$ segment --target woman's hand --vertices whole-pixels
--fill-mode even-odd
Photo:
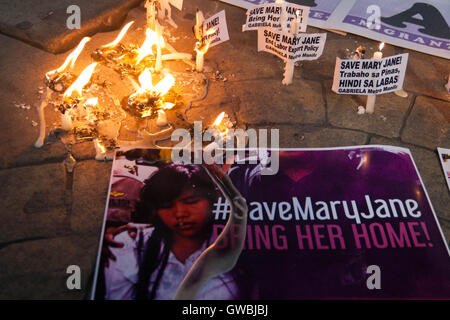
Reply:
[[[136,238],[137,234],[138,227],[135,223],[130,223],[118,227],[111,227],[107,228],[105,232],[103,245],[102,248],[102,253],[101,255],[104,262],[104,266],[107,267],[109,266],[109,259],[115,261],[116,259],[115,255],[111,252],[110,248],[122,248],[125,244],[114,240],[115,236],[127,230],[129,236],[134,239]],[[141,227],[146,228],[151,225],[138,225]]]

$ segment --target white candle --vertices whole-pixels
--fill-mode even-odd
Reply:
[[[162,127],[166,126],[168,122],[166,112],[165,114],[164,110],[157,110],[157,114],[158,114],[156,123],[158,127],[159,126]]]
[[[287,59],[285,65],[284,79],[282,80],[282,84],[287,85],[291,84],[293,81],[293,75],[295,66],[295,62],[290,59]],[[290,29],[290,35],[294,35],[298,34],[299,30],[298,11],[297,13],[297,17],[291,22]]]
[[[280,18],[281,30],[284,32],[288,31],[287,30],[287,19],[285,11],[285,1],[283,0],[276,0],[276,3],[281,4],[281,11]]]
[[[366,107],[366,113],[372,114],[374,111],[376,99],[376,95],[369,95],[367,96]],[[379,47],[379,49],[380,51],[376,51],[373,56],[372,59],[382,59],[383,55],[381,51],[383,47],[384,47],[384,43],[381,43]]]
[[[155,71],[158,72],[162,69],[162,48],[163,44],[162,33],[162,26],[157,22],[156,21],[156,25],[157,43],[157,54],[155,67]]]
[[[166,54],[162,55],[162,61],[173,60],[191,60],[193,55],[185,53],[180,53],[176,52],[178,53],[174,53]]]
[[[196,60],[196,71],[201,72],[203,71],[204,59],[204,53],[202,51],[198,50],[195,51],[197,51]]]
[[[45,130],[46,125],[45,116],[44,110],[48,103],[49,99],[51,95],[51,89],[47,87],[46,90],[46,96],[44,100],[42,101],[38,111],[39,111],[39,117],[40,125],[39,136],[37,140],[34,145],[37,149],[43,146],[44,142],[46,129]]]
[[[70,115],[68,111],[66,110],[64,114],[61,115],[61,126],[63,130],[70,131],[72,128],[72,120]]]

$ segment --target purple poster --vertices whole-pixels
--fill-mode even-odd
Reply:
[[[325,149],[284,149],[279,152],[279,168],[272,175],[262,174],[262,168],[277,168],[268,163],[269,156],[260,151],[258,160],[251,164],[245,156],[229,166],[222,166],[247,202],[248,212],[244,247],[234,268],[209,280],[198,294],[197,299],[284,299],[391,299],[450,298],[450,261],[448,248],[422,181],[408,149],[386,146],[363,146]],[[230,206],[200,165],[170,163],[170,152],[151,149],[131,149],[117,152],[114,161],[92,296],[96,299],[172,299],[176,289],[198,257],[219,235],[228,218]],[[230,237],[222,242],[223,246],[233,245],[232,231]]]
[[[357,0],[348,12],[342,22],[337,24],[335,28],[368,37],[377,40],[439,56],[446,58],[450,58],[450,2],[446,0],[432,0],[424,2],[410,0],[396,1],[394,6],[392,1],[388,0]],[[377,11],[377,6],[380,14],[378,27],[375,18]],[[368,20],[374,21],[372,29],[367,27]]]

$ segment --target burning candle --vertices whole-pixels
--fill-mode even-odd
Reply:
[[[136,59],[136,65],[140,63],[146,56],[153,55],[153,53],[152,49],[153,45],[158,43],[158,39],[156,33],[152,30],[148,28],[146,30],[146,38],[144,42],[140,48],[138,52],[138,55]]]
[[[81,96],[83,87],[88,83],[90,79],[97,64],[98,63],[92,63],[87,67],[83,70],[79,77],[76,80],[66,91],[63,95],[66,101],[69,100],[74,92],[77,92],[79,96]]]
[[[375,103],[376,99],[376,95],[369,95],[367,96],[366,107],[366,113],[368,113],[370,114],[374,112]],[[376,51],[373,56],[372,59],[382,59],[383,55],[382,52],[383,46],[384,48],[384,43],[381,43],[379,46],[379,51]]]
[[[198,45],[197,44],[195,49],[197,53],[196,58],[196,71],[201,72],[203,71],[204,61],[204,55],[203,51],[199,49],[200,46]],[[196,43],[199,44],[201,43]]]
[[[65,60],[63,64],[57,69],[47,72],[45,76],[45,82],[47,86],[46,95],[45,99],[41,103],[39,107],[39,119],[40,123],[39,136],[37,140],[34,145],[37,149],[43,146],[45,137],[45,131],[46,124],[44,111],[49,101],[52,91],[60,92],[60,91],[64,90],[64,84],[62,83],[65,78],[62,76],[69,65],[71,70],[72,69],[79,55],[83,49],[85,45],[91,39],[88,37],[84,37],[75,49],[75,50],[71,52]]]
[[[285,66],[284,79],[282,80],[282,84],[287,85],[291,84],[293,81],[293,76],[295,64],[295,62],[290,59],[286,59]],[[296,18],[291,22],[290,29],[290,35],[294,35],[298,34],[299,30],[300,23],[299,18],[299,10],[297,10],[296,14]]]
[[[352,59],[355,60],[363,59],[364,57],[365,52],[365,48],[364,47],[360,45],[352,54]]]
[[[208,49],[209,49],[210,41],[204,41],[203,36],[203,28],[204,18],[203,13],[199,10],[197,10],[196,17],[196,23],[194,27],[194,33],[197,40],[195,46],[195,50],[197,54],[196,57],[196,71],[200,72],[203,71],[204,60],[204,56]],[[215,31],[212,28],[205,33],[208,34]]]

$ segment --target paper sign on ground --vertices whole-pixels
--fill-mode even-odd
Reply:
[[[305,32],[306,30],[307,22],[309,14],[309,7],[293,4],[287,2],[283,4],[275,3],[277,4],[265,4],[253,7],[247,10],[247,18],[246,22],[243,26],[243,31],[254,30],[264,27],[268,27],[276,29],[281,29],[284,19],[286,19],[286,24],[287,30],[289,30],[291,21],[297,17],[296,14],[298,14],[299,22],[299,32]]]
[[[344,19],[335,25],[334,28],[354,33],[363,36],[395,45],[443,57],[449,59],[450,55],[450,1],[446,0],[434,0],[424,1],[408,0],[396,1],[394,6],[392,0],[358,0],[347,13]],[[381,15],[379,30],[374,24],[372,28],[367,28],[367,23],[372,14],[367,12],[369,6],[374,5],[379,6]]]
[[[440,160],[442,165],[443,170],[447,183],[450,192],[450,149],[440,148],[436,148],[438,149],[439,157]]]
[[[308,24],[317,27],[328,28],[328,21],[331,16],[333,12],[339,4],[341,0],[291,0],[289,2],[304,6],[310,7],[309,18]],[[275,3],[275,0],[220,0],[220,1],[244,8],[249,9],[253,7],[269,3]]]
[[[364,59],[360,60],[344,59],[337,58],[332,89],[335,93],[344,94],[364,95],[373,94],[382,94],[402,89],[408,60],[408,53],[380,59]]]
[[[279,151],[279,169],[275,175],[262,175],[262,170],[268,166],[267,157],[278,151],[259,150],[256,163],[249,163],[251,155],[247,153],[226,172],[247,202],[248,214],[244,247],[234,269],[206,282],[196,299],[247,299],[262,300],[329,299],[444,299],[450,298],[449,257],[448,247],[424,185],[408,149],[390,146],[354,146],[342,148],[310,149],[284,149]],[[154,299],[172,299],[174,292],[196,259],[216,238],[223,229],[230,213],[230,207],[224,196],[218,193],[215,186],[200,165],[170,163],[165,149],[123,149],[115,153],[101,237],[93,286],[92,299],[140,299],[141,292],[154,292]],[[181,263],[171,241],[174,232],[182,238],[194,237],[203,243]],[[187,223],[170,224],[169,218],[177,213],[178,206],[185,208],[183,217]],[[181,202],[186,194],[194,194],[195,203]],[[232,246],[234,236],[223,237],[223,246]],[[123,247],[113,246],[108,238],[123,243]],[[106,252],[111,252],[117,259],[111,260]],[[133,225],[136,236],[130,235]],[[154,279],[160,276],[159,285]]]
[[[314,60],[319,58],[322,54],[326,40],[326,33],[322,33],[310,34],[300,33],[296,35],[279,31],[269,28],[258,29],[258,51],[263,51],[271,53],[279,57],[284,60],[290,60],[294,62],[301,60]]]
[[[183,0],[170,0],[170,4],[171,4],[176,8],[181,11],[183,6]]]
[[[212,47],[228,40],[229,40],[229,36],[226,19],[225,10],[223,10],[218,13],[205,20],[203,24],[203,32],[204,36],[202,38],[203,41],[211,40],[210,47]],[[207,31],[214,28],[215,32],[208,35]]]
[[[341,30],[398,46],[450,59],[450,0],[429,0],[425,1],[409,0],[396,1],[394,6],[392,0],[347,0],[343,1],[335,0],[292,0],[292,2],[311,7],[308,24],[316,27]],[[247,9],[253,6],[276,1],[274,0],[220,0]],[[374,21],[374,7],[379,7],[379,30],[376,23],[371,24],[376,28],[368,29],[367,25],[368,20]]]

